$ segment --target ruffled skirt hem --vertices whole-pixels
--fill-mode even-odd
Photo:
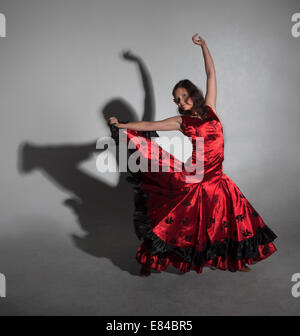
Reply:
[[[278,251],[272,242],[271,242],[266,244],[258,246],[258,254],[256,257],[248,258],[235,259],[228,255],[226,256],[219,256],[213,259],[206,260],[200,265],[195,264],[186,262],[179,256],[173,252],[169,253],[167,256],[157,255],[152,255],[147,249],[144,243],[141,244],[138,249],[136,255],[136,259],[139,263],[144,265],[152,269],[159,271],[165,271],[169,266],[173,266],[178,269],[182,273],[186,273],[190,271],[194,271],[199,274],[203,272],[203,267],[212,267],[220,270],[227,271],[235,272],[241,270],[245,264],[252,265],[267,258],[275,252]]]

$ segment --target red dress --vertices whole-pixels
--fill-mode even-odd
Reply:
[[[158,136],[156,132],[135,131],[128,129],[119,129],[111,125],[112,136],[118,144],[118,130],[126,134],[127,143],[132,142],[137,148],[128,150],[129,154],[137,151],[140,156],[146,159],[153,160],[161,167],[170,159],[170,171],[140,171],[133,173],[128,182],[135,184],[135,199],[134,222],[135,231],[138,238],[143,240],[136,253],[136,258],[138,262],[156,270],[165,270],[171,264],[183,273],[193,270],[200,274],[205,266],[213,266],[219,269],[234,271],[241,269],[243,262],[250,265],[268,257],[278,250],[272,242],[277,236],[263,221],[259,214],[245,197],[236,184],[224,173],[222,164],[224,159],[223,127],[215,111],[209,105],[209,118],[205,120],[188,116],[182,116],[182,132],[192,140],[193,152],[189,162],[195,163],[200,154],[196,149],[196,138],[201,136],[204,140],[204,147],[202,164],[203,172],[202,180],[185,180],[196,173],[186,171],[182,163],[156,143],[151,137]]]

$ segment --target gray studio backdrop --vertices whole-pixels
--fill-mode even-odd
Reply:
[[[107,1],[85,0],[0,0],[0,11],[6,18],[6,37],[0,37],[1,188],[0,271],[6,278],[6,297],[0,298],[0,313],[4,315],[62,315],[152,315],[299,315],[300,299],[292,295],[292,275],[300,272],[299,179],[300,38],[292,36],[292,14],[300,11],[299,1],[245,1],[111,0]],[[110,134],[106,121],[107,117],[113,115],[133,120],[158,120],[176,115],[176,107],[172,100],[171,91],[178,79],[189,78],[205,91],[205,71],[201,48],[191,43],[194,32],[204,37],[215,62],[218,84],[217,110],[224,127],[225,149],[224,171],[239,187],[267,224],[279,236],[275,243],[278,251],[268,259],[253,266],[250,274],[206,270],[201,274],[191,272],[179,277],[173,266],[163,273],[154,273],[148,278],[140,278],[135,253],[140,243],[134,233],[132,220],[134,192],[121,173],[100,174],[96,168],[97,153],[95,146],[97,139]],[[159,132],[161,136],[178,134],[174,132]]]

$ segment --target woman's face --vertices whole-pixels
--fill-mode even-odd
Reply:
[[[184,110],[190,110],[193,106],[193,102],[191,98],[190,98],[186,89],[184,88],[177,88],[175,92],[175,96],[173,100],[177,106]]]

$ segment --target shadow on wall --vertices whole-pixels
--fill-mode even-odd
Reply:
[[[120,172],[119,184],[114,188],[80,170],[78,166],[95,152],[100,153],[104,150],[96,149],[97,139],[86,144],[78,145],[43,146],[24,142],[20,144],[18,155],[18,167],[20,174],[29,173],[36,169],[43,173],[45,177],[65,191],[71,192],[74,196],[66,199],[63,204],[71,209],[76,217],[81,229],[87,233],[83,236],[72,235],[71,237],[75,246],[86,253],[98,257],[106,257],[123,270],[127,271],[134,275],[139,273],[138,264],[135,258],[137,247],[137,239],[134,233],[133,221],[134,199],[134,191],[131,184],[126,181],[127,172]],[[126,60],[134,62],[138,67],[141,74],[143,87],[145,92],[144,105],[144,111],[141,120],[150,121],[155,119],[154,97],[151,79],[146,67],[140,58],[127,51],[122,53],[122,57]],[[108,126],[108,117],[115,116],[121,120],[138,121],[137,115],[126,102],[120,99],[114,99],[107,103],[104,109],[100,111],[101,118],[105,119]]]

